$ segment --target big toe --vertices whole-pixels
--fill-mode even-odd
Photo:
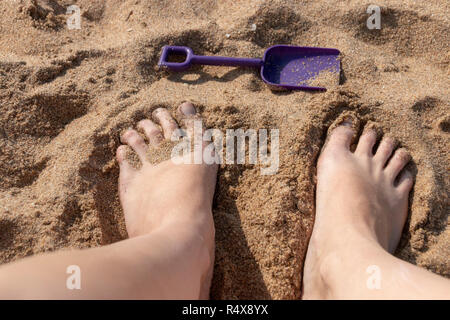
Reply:
[[[343,150],[350,151],[350,146],[355,136],[356,132],[355,127],[357,127],[359,123],[356,117],[354,117],[351,115],[346,115],[341,118],[337,120],[335,124],[330,128],[331,132],[328,137],[326,142],[325,149]]]
[[[182,118],[187,117],[195,116],[197,114],[196,110],[194,106],[191,102],[187,101],[186,101],[179,106],[178,110]]]

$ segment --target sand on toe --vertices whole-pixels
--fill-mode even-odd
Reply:
[[[183,0],[166,1],[76,0],[81,10],[81,30],[70,30],[66,27],[68,0],[0,1],[0,194],[0,264],[34,254],[65,248],[87,248],[111,243],[127,237],[117,193],[118,167],[114,157],[121,131],[150,115],[157,107],[166,107],[173,111],[183,100],[190,100],[200,109],[208,127],[220,129],[280,129],[280,169],[276,175],[261,176],[259,165],[223,165],[220,169],[213,211],[216,227],[216,260],[211,294],[214,299],[264,298],[293,299],[300,297],[302,266],[314,219],[315,164],[329,125],[344,112],[354,112],[364,123],[373,122],[386,134],[395,135],[414,157],[409,167],[417,177],[410,199],[409,218],[396,256],[450,278],[449,177],[450,123],[448,82],[450,57],[448,53],[449,35],[448,3],[441,1],[381,0],[382,29],[369,31],[366,26],[368,1],[187,1]],[[276,43],[337,48],[341,51],[343,72],[340,84],[331,85],[326,93],[274,92],[264,85],[256,70],[244,68],[196,67],[178,74],[158,70],[157,64],[162,45],[189,45],[197,54],[251,57],[261,57],[266,48]]]

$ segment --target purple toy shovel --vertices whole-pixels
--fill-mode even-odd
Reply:
[[[302,47],[283,45],[276,45],[269,48],[265,51],[263,59],[251,58],[238,58],[215,56],[198,56],[193,53],[192,49],[182,46],[164,46],[158,65],[166,67],[174,71],[182,71],[187,69],[192,64],[208,65],[258,67],[264,82],[273,87],[297,90],[319,90],[324,91],[327,89],[322,87],[308,86],[308,82],[316,77],[321,71],[336,73],[336,77],[339,77],[340,69],[339,50],[327,48]],[[169,55],[185,56],[184,62],[169,62]]]

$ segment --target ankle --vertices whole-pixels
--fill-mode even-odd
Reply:
[[[352,291],[357,292],[353,287],[360,288],[361,290],[365,289],[367,277],[367,268],[372,265],[376,265],[377,257],[386,253],[385,249],[374,239],[367,237],[348,237],[346,241],[342,242],[339,246],[330,247],[319,256],[316,257],[317,265],[316,269],[318,274],[316,281],[318,282],[316,295],[320,295],[323,298],[336,299],[349,298],[348,293]],[[355,283],[354,279],[358,279],[359,283]]]
[[[339,288],[342,283],[348,280],[354,270],[363,268],[363,264],[380,251],[386,251],[379,243],[377,238],[374,233],[366,230],[349,226],[345,233],[339,232],[336,229],[323,227],[314,231],[309,242],[309,247],[307,255],[305,274],[309,277],[304,279],[305,297],[321,299],[334,296],[334,289]]]
[[[197,235],[201,237],[205,243],[214,242],[215,230],[213,218],[211,209],[207,209],[199,207],[199,208],[190,209],[184,208],[182,214],[178,211],[171,215],[171,212],[167,212],[165,216],[163,221],[161,221],[160,227],[165,228],[170,228],[181,229],[186,231],[190,231],[192,234]]]
[[[183,217],[179,217],[176,219],[169,218],[162,223],[160,228],[163,230],[167,230],[168,233],[172,233],[178,238],[180,242],[185,244],[193,250],[201,263],[207,270],[213,262],[214,258],[215,238],[215,229],[211,211],[200,214],[198,212],[192,215],[187,214]]]

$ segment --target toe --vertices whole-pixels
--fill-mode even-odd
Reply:
[[[196,115],[196,110],[194,106],[191,102],[184,102],[179,106],[178,111],[182,118],[187,117],[191,117]]]
[[[202,123],[196,112],[196,110],[192,103],[188,102],[185,102],[179,106],[178,111],[181,121],[182,124],[185,128],[189,137],[193,137],[194,132],[198,132],[200,134],[202,131]],[[193,129],[195,128],[196,130]]]
[[[129,129],[122,135],[121,140],[122,142],[128,144],[138,155],[141,161],[144,162],[147,149],[147,146],[144,140],[139,134],[138,132],[132,129]]]
[[[119,164],[120,172],[120,184],[122,185],[128,181],[132,175],[133,173],[134,175],[135,170],[130,164],[127,160],[126,157],[127,147],[124,145],[122,145],[117,148],[116,155],[117,160]]]
[[[367,156],[373,156],[373,148],[375,144],[377,139],[377,135],[374,129],[368,129],[364,131],[364,132],[361,136],[358,143],[357,147],[355,151],[355,154]]]
[[[349,120],[347,120],[333,130],[330,136],[327,146],[335,146],[345,148],[349,150],[353,137],[355,133]]]
[[[159,145],[164,139],[162,132],[159,127],[159,126],[154,123],[153,121],[147,119],[143,119],[145,120],[141,120],[138,124],[137,127],[144,132],[150,143],[151,144],[155,146]]]
[[[385,169],[385,171],[390,181],[394,182],[394,181],[400,172],[405,166],[409,161],[411,157],[407,151],[403,149],[398,149],[390,160]]]
[[[378,163],[380,168],[384,168],[396,145],[396,141],[393,139],[389,137],[385,137],[381,142],[374,156],[374,159],[376,163]]]
[[[126,146],[122,145],[118,147],[116,151],[116,158],[120,166],[124,166],[128,165],[128,163],[126,159]]]
[[[161,126],[162,127],[165,139],[171,139],[173,133],[177,128],[178,130],[178,126],[176,122],[170,114],[168,110],[164,108],[158,108],[153,112],[153,116]]]
[[[414,180],[413,177],[412,173],[408,170],[404,170],[400,175],[398,182],[396,187],[398,191],[403,196],[407,196],[409,193],[413,185]]]

